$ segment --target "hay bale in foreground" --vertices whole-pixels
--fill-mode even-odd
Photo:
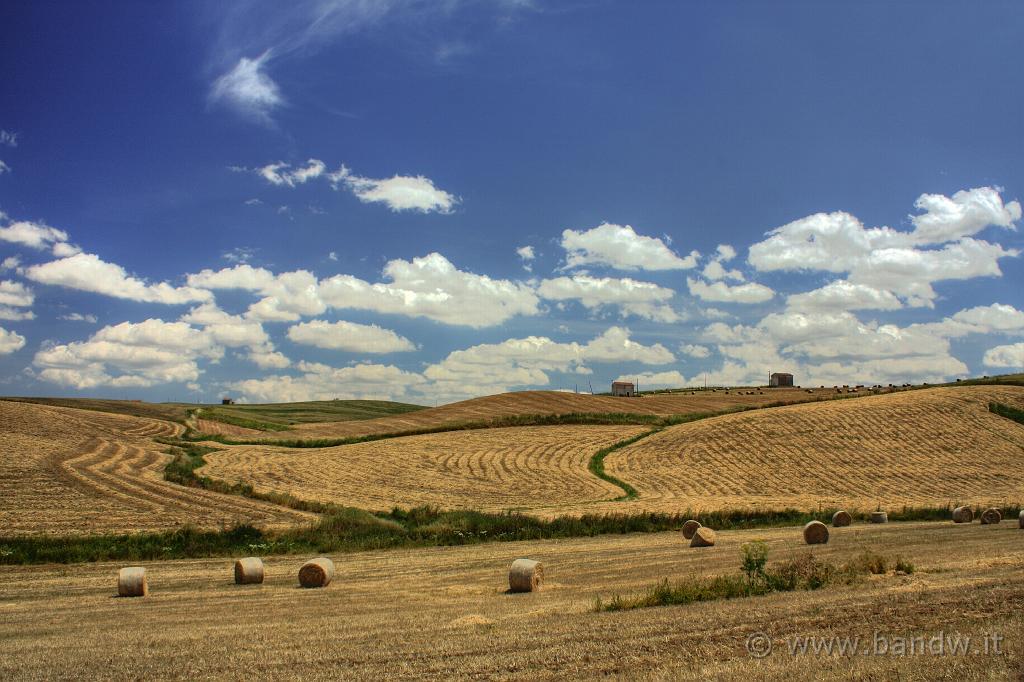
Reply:
[[[852,523],[852,517],[846,510],[839,510],[832,516],[832,523],[833,527],[841,527],[850,526]]]
[[[148,595],[148,583],[146,575],[146,569],[142,567],[126,567],[119,570],[118,579],[118,597],[143,597]]]
[[[684,539],[689,540],[693,539],[694,533],[703,526],[696,520],[690,519],[685,522],[682,527],[681,532]]]
[[[989,508],[984,511],[981,516],[981,525],[996,525],[1000,523],[1002,519],[1002,516],[1000,510],[996,508]]]
[[[543,582],[543,566],[541,562],[529,559],[521,558],[513,561],[509,571],[509,590],[514,593],[539,591]]]
[[[1024,530],[1024,510],[1022,510],[1019,515],[1019,527]]]
[[[335,569],[333,561],[325,557],[320,557],[309,561],[300,568],[298,576],[300,585],[305,588],[317,588],[326,587],[331,581],[334,575]]]
[[[972,523],[974,515],[973,514],[973,510],[967,506],[961,506],[954,509],[952,513],[952,519],[954,523]]]
[[[264,564],[260,558],[252,557],[248,557],[237,560],[234,565],[234,578],[236,584],[261,584],[264,580]]]
[[[712,529],[705,527],[699,527],[695,532],[692,538],[690,546],[693,547],[709,547],[715,545],[715,534]]]
[[[829,539],[829,531],[827,526],[821,522],[816,520],[807,523],[804,527],[803,532],[803,536],[806,544],[826,544]]]
[[[883,511],[873,511],[870,516],[870,522],[876,524],[888,523],[887,512]]]

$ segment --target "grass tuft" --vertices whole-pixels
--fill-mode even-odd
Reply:
[[[689,578],[673,583],[666,578],[637,596],[630,597],[614,596],[606,603],[599,597],[595,602],[593,611],[618,611],[659,606],[682,605],[701,602],[759,596],[777,592],[821,589],[829,586],[857,584],[869,574],[886,574],[890,563],[896,566],[895,570],[909,574],[914,570],[913,565],[898,558],[893,562],[879,555],[861,556],[845,564],[838,564],[816,557],[810,552],[772,566],[767,566],[767,548],[763,541],[745,544],[741,549],[741,574]]]

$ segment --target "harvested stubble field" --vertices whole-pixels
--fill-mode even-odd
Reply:
[[[792,403],[835,398],[835,391],[831,389],[815,390],[811,393],[798,389],[746,389],[742,391],[730,390],[727,394],[724,390],[652,395],[640,398],[618,398],[551,391],[525,391],[482,397],[400,415],[364,420],[299,424],[289,431],[269,432],[244,430],[204,419],[199,425],[204,432],[232,436],[288,440],[324,438],[342,438],[408,431],[464,422],[483,422],[509,416],[584,413],[623,413],[661,416],[718,412],[745,407],[760,406],[780,402]]]
[[[987,411],[990,400],[1024,408],[1024,387],[973,386],[921,390],[849,400],[791,406],[719,417],[672,427],[612,453],[605,460],[605,471],[636,486],[640,498],[630,504],[638,508],[660,510],[741,508],[760,509],[843,507],[865,510],[882,506],[939,506],[957,502],[977,504],[1024,500],[1024,427]]]
[[[859,585],[622,612],[593,613],[594,598],[638,594],[663,578],[739,573],[739,545],[758,538],[768,542],[771,563],[806,553],[798,528],[721,532],[716,548],[688,549],[676,533],[669,533],[364,553],[342,557],[344,572],[325,590],[301,590],[296,584],[300,557],[271,557],[266,560],[267,582],[257,586],[233,586],[231,559],[148,562],[151,596],[141,599],[114,598],[118,564],[0,567],[0,679],[258,678],[263,679],[499,679],[544,680],[611,678],[674,680],[738,679],[747,680],[1018,679],[1024,671],[1020,636],[1024,623],[1023,532],[1014,526],[955,526],[951,523],[908,523],[883,526],[856,525],[834,531],[830,544],[813,549],[816,557],[846,562],[868,549],[891,558],[900,554],[917,566],[912,576],[878,575]],[[980,653],[963,655],[789,655],[786,640],[795,637],[861,637],[859,651],[870,648],[873,637],[931,637],[938,633],[971,636]],[[543,560],[548,580],[542,592],[506,595],[508,565],[519,555]],[[744,648],[749,633],[763,630],[774,643],[774,654],[754,661]],[[1002,655],[982,653],[981,637],[1002,634]]]
[[[153,442],[154,437],[176,435],[182,427],[169,422],[109,413],[0,400],[0,438],[4,455],[0,460],[0,527],[3,535],[120,533],[171,529],[188,523],[199,528],[217,528],[239,522],[248,522],[270,527],[288,526],[314,518],[310,515],[244,498],[174,485],[163,480],[163,469],[169,459],[165,446]]]
[[[295,449],[266,446],[218,446],[224,449],[204,456],[207,464],[196,473],[232,483],[249,483],[258,492],[285,493],[304,500],[343,504],[371,510],[427,505],[451,509],[474,509],[484,511],[519,509],[551,514],[562,508],[620,497],[622,490],[588,472],[590,456],[607,445],[645,432],[644,426],[547,426],[487,429],[412,436],[328,448]]]

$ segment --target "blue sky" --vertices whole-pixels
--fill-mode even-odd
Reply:
[[[388,398],[426,404],[524,388],[606,388],[613,378],[639,377],[642,387],[761,382],[769,371],[792,371],[804,385],[942,380],[1013,371],[1024,366],[1024,239],[1021,235],[1022,65],[1015,48],[1024,20],[1017,3],[759,3],[324,0],[290,3],[7,3],[0,13],[0,366],[1,393],[211,401],[226,393],[252,402],[344,397]]]

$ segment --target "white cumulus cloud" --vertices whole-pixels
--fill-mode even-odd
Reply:
[[[94,254],[81,253],[62,259],[29,267],[24,271],[27,278],[38,283],[65,287],[135,301],[168,304],[178,304],[210,300],[212,296],[208,291],[187,287],[175,287],[165,282],[151,284],[130,275],[119,265],[104,261]]]
[[[363,399],[396,400],[409,399],[411,390],[427,381],[421,375],[403,370],[392,365],[362,364],[341,368],[303,361],[298,363],[299,375],[277,375],[234,382],[228,386],[251,402],[283,402],[342,399]]]
[[[749,304],[760,303],[770,300],[774,297],[775,293],[770,287],[757,283],[748,283],[737,285],[729,285],[723,281],[719,281],[709,284],[693,278],[687,278],[688,287],[691,294],[703,300],[717,302],[725,302]]]
[[[430,392],[448,399],[503,392],[525,386],[547,386],[551,382],[548,373],[553,371],[586,375],[593,373],[584,363],[634,362],[651,365],[666,364],[675,361],[673,354],[661,344],[647,346],[631,340],[628,328],[611,327],[603,334],[584,344],[575,342],[559,343],[545,337],[533,336],[508,340],[495,344],[481,344],[452,352],[442,361],[427,367],[423,375],[431,381]]]
[[[148,319],[139,323],[126,322],[102,328],[85,341],[62,344],[46,344],[35,355],[33,365],[41,370],[38,375],[42,380],[79,389],[85,389],[99,386],[144,387],[165,383],[195,381],[200,373],[197,361],[201,358],[218,361],[223,354],[223,348],[215,343],[209,335],[182,322],[168,322],[158,319]]]
[[[493,279],[487,276],[459,270],[439,252],[408,261],[398,259],[388,262],[383,271],[388,282],[371,283],[350,275],[337,275],[321,281],[319,289],[321,299],[333,308],[369,310],[377,312],[427,318],[447,324],[479,328],[499,324],[517,315],[537,314],[539,301],[532,289],[523,283]]]
[[[367,325],[344,321],[328,322],[321,319],[291,326],[288,331],[288,338],[293,342],[325,349],[377,354],[413,351],[417,348],[412,342],[391,330],[375,325]]]
[[[933,307],[937,295],[931,284],[945,280],[961,280],[984,276],[1001,276],[998,259],[1019,255],[1018,251],[977,239],[973,236],[989,225],[1014,230],[1014,222],[1021,217],[1021,206],[1016,200],[1004,204],[996,189],[985,187],[958,192],[951,198],[940,195],[922,195],[915,205],[925,213],[910,217],[915,227],[912,232],[899,231],[889,227],[867,228],[855,217],[846,212],[820,213],[797,220],[769,232],[768,238],[750,247],[749,261],[757,270],[823,271],[847,274],[847,282],[890,292],[904,299],[908,305]]]
[[[22,245],[33,249],[42,250],[67,241],[68,235],[65,231],[40,223],[29,221],[17,221],[0,228],[0,240]],[[0,220],[4,216],[0,215]]]
[[[1015,343],[1015,344],[996,346],[986,351],[983,358],[983,362],[987,367],[1010,368],[1015,369],[1020,368],[1024,369],[1024,343]]]
[[[700,359],[709,357],[711,353],[710,349],[706,346],[697,344],[682,344],[679,349],[682,353],[691,357]]]
[[[19,350],[25,346],[25,338],[17,333],[0,327],[0,355],[10,354]]]
[[[565,268],[573,268],[588,265],[602,265],[621,270],[673,270],[695,268],[699,254],[695,251],[684,257],[677,256],[661,239],[637,234],[631,226],[603,223],[593,229],[582,231],[567,229],[563,231],[561,245],[567,252]]]
[[[595,312],[607,307],[616,307],[623,317],[630,315],[661,322],[674,322],[679,320],[679,315],[668,305],[675,294],[674,290],[651,283],[625,278],[593,277],[587,273],[542,280],[537,291],[542,298],[555,301],[577,301],[587,309]]]
[[[794,309],[831,311],[872,309],[881,310],[895,310],[903,307],[898,297],[888,290],[880,289],[864,284],[858,284],[843,280],[837,280],[813,291],[792,295],[787,298],[787,306]]]

